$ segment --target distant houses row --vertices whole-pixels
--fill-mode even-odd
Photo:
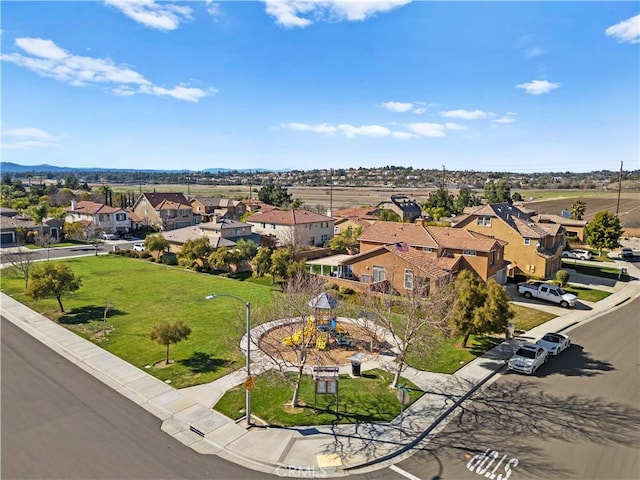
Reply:
[[[67,208],[65,221],[94,227],[105,233],[120,233],[153,228],[169,241],[172,251],[178,252],[186,241],[206,236],[213,247],[232,247],[242,239],[269,246],[324,247],[333,236],[350,230],[359,232],[359,250],[351,255],[326,256],[308,260],[309,271],[355,288],[373,288],[381,282],[392,285],[400,293],[410,291],[418,278],[427,279],[432,290],[447,282],[462,269],[469,269],[485,280],[492,278],[502,285],[517,273],[546,279],[552,277],[561,266],[561,256],[568,239],[584,240],[585,221],[577,221],[554,215],[538,215],[531,211],[505,203],[466,208],[463,214],[453,218],[450,227],[429,226],[420,215],[420,206],[401,194],[373,207],[346,208],[332,212],[330,216],[299,209],[280,210],[258,201],[205,198],[187,199],[182,193],[141,193],[131,208],[120,208],[89,201],[75,201]],[[0,216],[2,244],[16,243],[16,228],[36,229],[60,237],[63,222],[50,220],[38,225],[4,208]],[[382,208],[397,211],[403,222],[380,221],[376,215]]]

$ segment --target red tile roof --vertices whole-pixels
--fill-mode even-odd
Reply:
[[[290,209],[292,210],[273,210],[266,212],[261,212],[251,215],[245,221],[248,223],[265,223],[281,225],[297,225],[313,223],[334,221],[335,220],[331,217],[305,210]]]
[[[76,203],[75,210],[72,205],[66,209],[66,211],[76,213],[94,215],[100,213],[104,214],[113,213],[125,210],[121,208],[112,207],[102,203],[93,202],[89,201],[81,201]]]

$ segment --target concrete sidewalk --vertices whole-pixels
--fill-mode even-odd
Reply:
[[[639,269],[628,263],[629,272],[634,278],[628,283],[617,282],[612,295],[584,310],[564,310],[562,315],[512,340],[504,342],[451,375],[445,375],[408,369],[402,374],[426,392],[421,398],[404,411],[403,415],[386,424],[326,425],[311,427],[273,428],[255,426],[249,429],[216,412],[211,408],[227,390],[242,383],[246,377],[242,369],[210,383],[178,390],[54,323],[4,294],[0,296],[3,315],[25,331],[162,420],[162,429],[182,443],[203,454],[215,454],[251,469],[283,476],[341,476],[353,471],[361,472],[378,469],[398,461],[411,453],[412,448],[443,428],[455,407],[504,368],[505,360],[510,357],[521,341],[538,338],[548,331],[568,331],[597,317],[640,295]],[[392,358],[371,356],[362,364],[362,370],[387,367]],[[270,367],[264,358],[257,357],[251,367],[256,374]],[[351,366],[343,366],[344,373],[348,373]]]

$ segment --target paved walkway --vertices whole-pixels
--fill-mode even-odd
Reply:
[[[228,389],[243,383],[245,376],[242,369],[208,384],[176,390],[163,382],[45,318],[4,294],[0,298],[3,316],[57,352],[162,420],[162,429],[179,441],[203,454],[215,454],[251,469],[284,476],[343,476],[354,470],[360,472],[377,469],[396,462],[410,453],[412,448],[444,428],[451,412],[475,390],[487,382],[504,367],[505,360],[511,356],[519,341],[538,338],[548,331],[568,331],[597,317],[640,295],[639,269],[630,263],[625,265],[634,279],[629,282],[614,282],[612,295],[586,309],[562,310],[562,315],[512,340],[506,341],[451,375],[438,374],[409,369],[402,374],[427,392],[400,416],[387,424],[368,424],[283,428],[246,427],[210,409]],[[387,357],[371,357],[362,364],[362,370],[383,367],[391,360]],[[257,373],[270,366],[258,355],[251,367]],[[350,366],[344,366],[344,373],[350,372]]]

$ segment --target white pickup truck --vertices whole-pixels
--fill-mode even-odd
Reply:
[[[533,283],[518,283],[518,292],[526,298],[536,298],[559,304],[562,308],[574,307],[577,301],[577,296],[566,292],[559,287],[549,284],[538,282]]]

